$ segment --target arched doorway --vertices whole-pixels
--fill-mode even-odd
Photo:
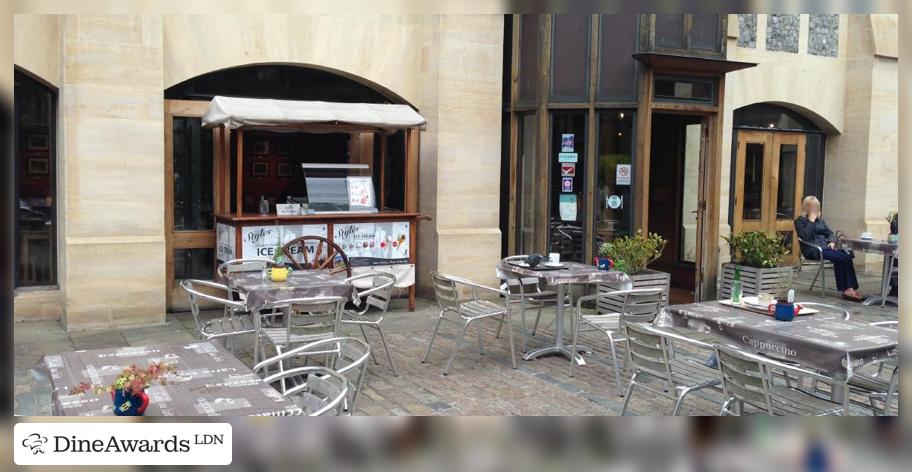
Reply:
[[[232,153],[236,148],[236,135],[226,138],[202,127],[201,118],[205,113],[213,96],[222,96],[359,103],[390,103],[410,105],[402,98],[381,86],[343,72],[327,70],[319,67],[290,64],[258,64],[213,71],[177,84],[164,91],[166,272],[168,282],[167,305],[170,310],[187,309],[187,299],[180,292],[179,281],[186,278],[210,279],[215,275],[216,237],[214,214],[232,211],[235,200],[232,185],[237,169],[213,158],[219,150],[227,148]],[[386,166],[384,186],[375,181],[375,187],[386,189],[382,199],[390,209],[404,205],[404,196],[395,191],[402,188],[404,169],[397,170],[404,162],[405,134],[401,131],[392,135],[376,136],[351,136],[345,133],[321,135],[318,140],[320,146],[342,149],[352,159],[375,159],[371,167]],[[258,158],[283,162],[296,157],[297,145],[288,147],[288,139],[271,143]],[[275,177],[284,181],[295,179],[293,174],[279,176],[277,170]],[[281,169],[296,169],[291,165],[286,165]],[[271,184],[264,182],[268,191]],[[256,141],[251,134],[251,144]]]
[[[733,149],[731,181],[730,222],[733,232],[750,231],[762,231],[779,234],[791,252],[785,262],[797,263],[799,247],[794,232],[794,220],[800,212],[800,201],[806,195],[815,195],[822,198],[825,145],[825,133],[812,122],[798,113],[782,106],[768,103],[761,103],[740,108],[734,111],[733,132]]]

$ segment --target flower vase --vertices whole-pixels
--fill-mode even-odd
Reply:
[[[113,411],[116,416],[143,416],[144,413],[149,403],[148,395],[144,391],[134,392],[127,392],[120,389],[111,392],[114,407]]]

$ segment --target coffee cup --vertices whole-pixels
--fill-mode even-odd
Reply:
[[[548,258],[548,262],[558,264],[556,263],[560,263],[560,253],[549,253]]]
[[[758,303],[762,305],[770,305],[774,300],[774,298],[772,294],[766,293],[759,293],[757,297],[758,297]]]

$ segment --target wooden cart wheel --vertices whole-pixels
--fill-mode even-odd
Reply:
[[[282,249],[286,259],[295,270],[328,270],[333,275],[344,271],[348,278],[352,276],[351,267],[347,255],[337,244],[325,238],[318,236],[302,236],[287,243]],[[316,247],[311,255],[307,250],[308,245]],[[336,255],[340,256],[341,261],[337,261]]]

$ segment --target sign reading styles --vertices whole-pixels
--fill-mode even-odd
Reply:
[[[294,239],[304,236],[314,236],[327,237],[327,225],[288,225],[250,226],[241,228],[242,258],[263,259],[273,260],[275,256],[276,246],[282,246]],[[316,248],[309,244],[308,252],[313,253]],[[281,237],[281,243],[277,240]]]
[[[357,223],[335,224],[333,232],[333,240],[346,254],[352,267],[358,267],[382,265],[409,264],[410,245],[410,222],[391,222],[389,223]]]

